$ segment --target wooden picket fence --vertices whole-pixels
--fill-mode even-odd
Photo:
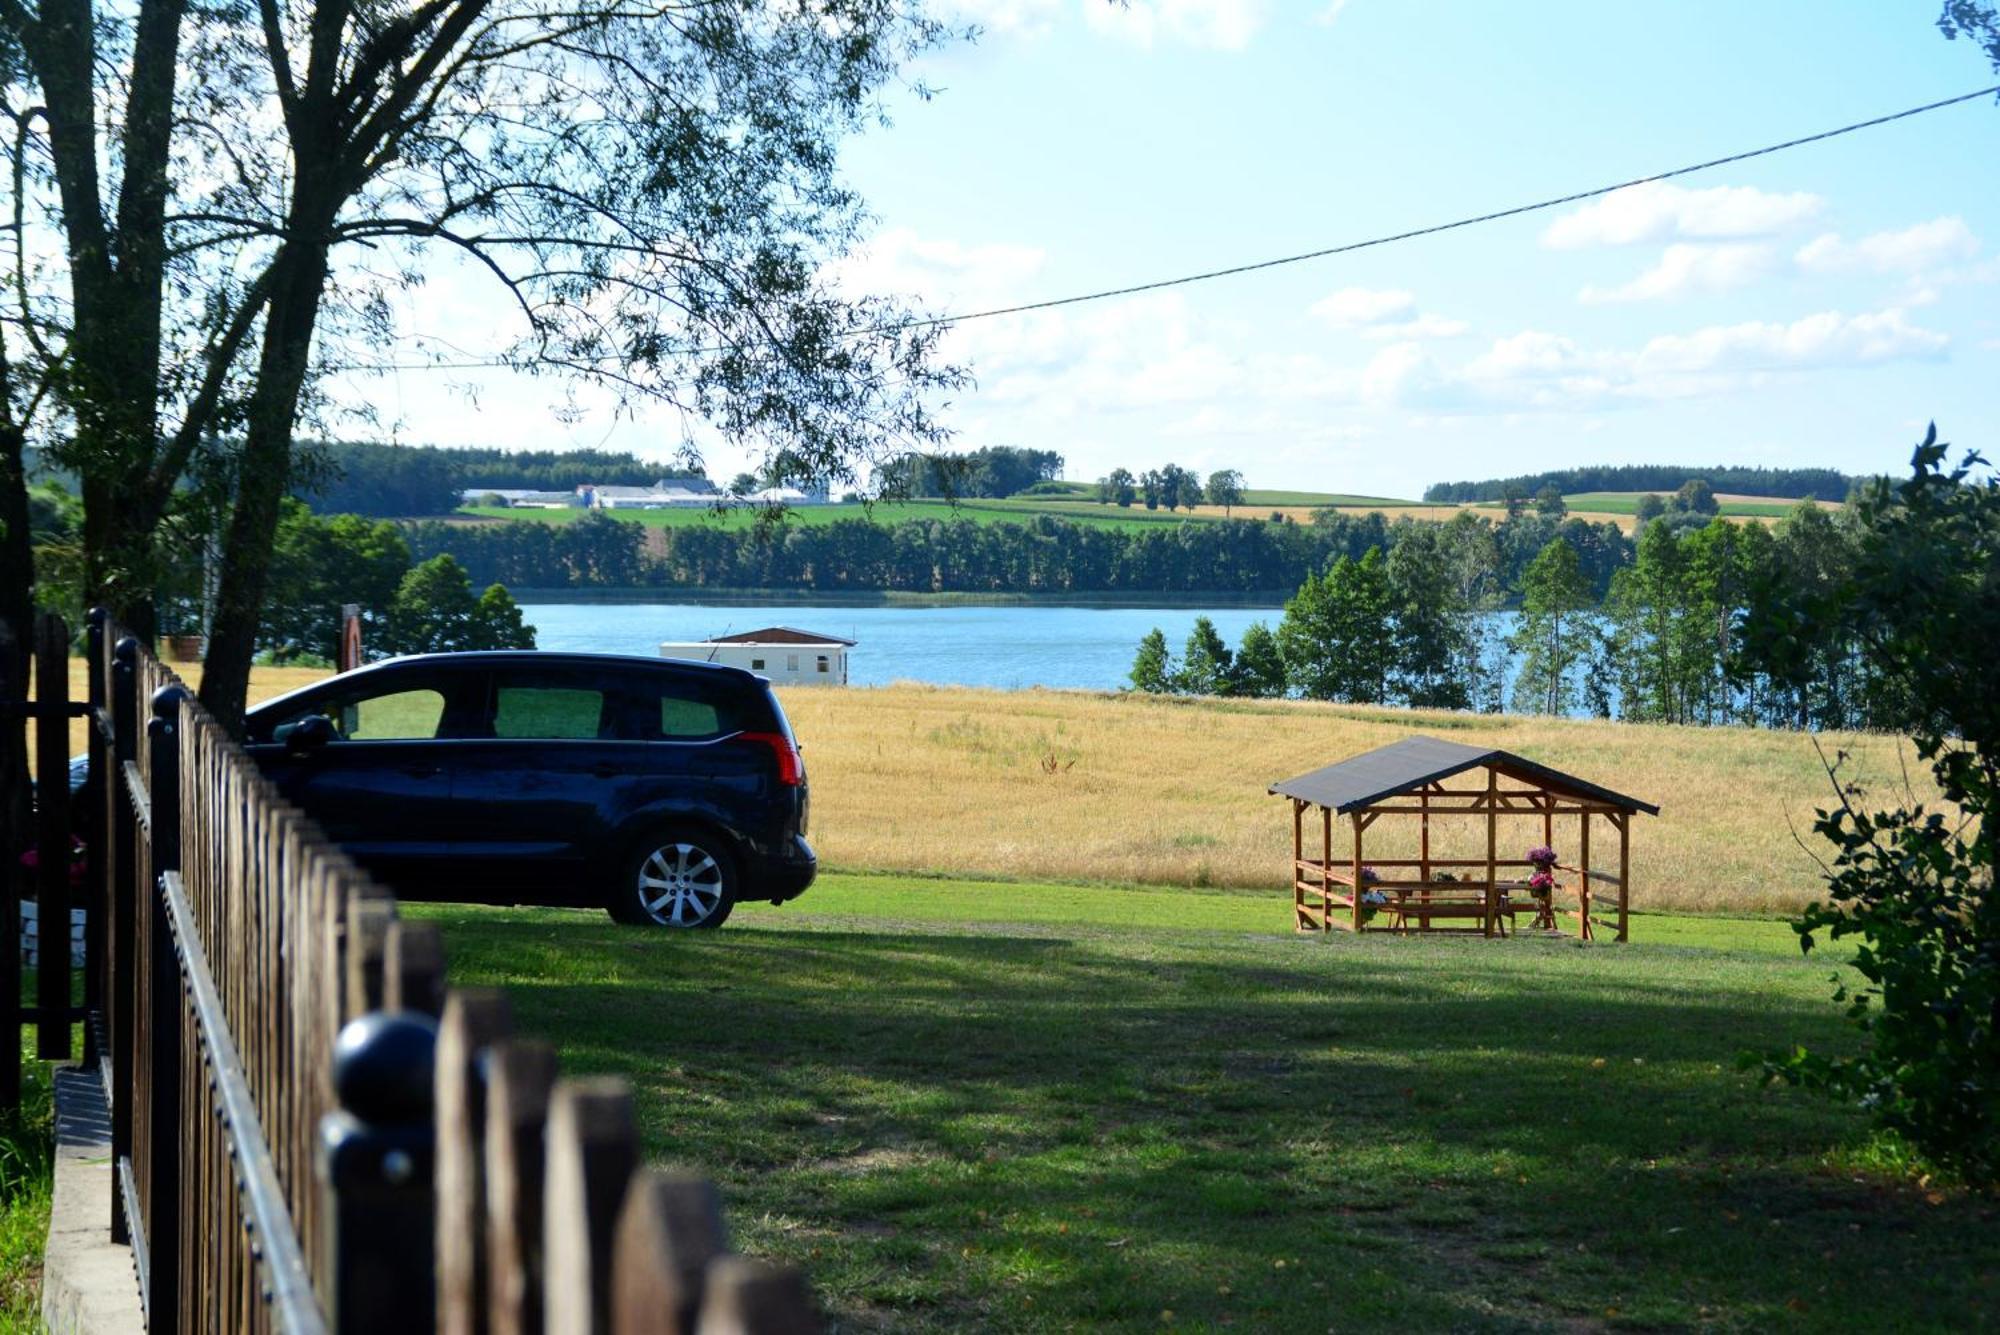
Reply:
[[[88,638],[91,777],[76,812],[44,813],[39,825],[42,920],[66,905],[66,890],[52,902],[51,852],[66,872],[71,818],[90,850],[81,901],[91,913],[85,1008],[68,1007],[69,974],[57,968],[28,1017],[42,1022],[44,1056],[86,1014],[112,1112],[113,1238],[131,1244],[150,1332],[509,1332],[754,1335],[819,1329],[800,1272],[729,1254],[714,1186],[642,1165],[630,1092],[620,1081],[560,1079],[551,1047],[513,1034],[504,993],[446,989],[443,945],[435,923],[400,919],[395,902],[288,804],[162,662],[94,612]],[[51,778],[65,771],[67,629],[42,617],[36,701],[3,679],[0,696],[42,723],[37,772]],[[10,922],[19,908],[11,876],[0,896]]]

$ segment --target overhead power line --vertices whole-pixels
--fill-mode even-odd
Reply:
[[[1014,305],[884,323],[854,331],[858,335],[926,329],[1057,308],[1180,287],[1352,253],[1557,208],[1634,187],[1663,182],[1853,134],[2000,93],[2000,84],[1792,139],[1652,174],[1422,227],[1298,253],[1135,284]],[[355,370],[469,369],[505,367],[513,363],[494,359],[451,363],[438,362],[341,368]]]

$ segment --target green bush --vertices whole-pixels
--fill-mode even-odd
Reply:
[[[1866,812],[1861,792],[1840,780],[1840,755],[1827,766],[1839,796],[1814,827],[1836,850],[1827,871],[1828,895],[1795,923],[1803,950],[1814,949],[1817,934],[1857,940],[1858,988],[1836,976],[1836,998],[1869,1040],[1857,1056],[1833,1057],[1801,1048],[1767,1063],[1768,1073],[1793,1083],[1858,1101],[1882,1127],[1904,1137],[1935,1165],[1980,1188],[2000,1187],[2000,901],[1995,898],[1996,813],[2000,813],[2000,696],[1987,678],[2000,636],[2000,488],[1976,453],[1948,470],[1933,428],[1913,459],[1913,478],[1895,487],[1877,485],[1858,502],[1863,550],[1846,583],[1814,609],[1813,616],[1837,622],[1900,690],[1919,754],[1929,764],[1945,805],[1931,810],[1911,795],[1890,811]]]

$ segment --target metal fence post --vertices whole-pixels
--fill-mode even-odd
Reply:
[[[33,844],[32,821],[17,832],[10,828],[17,814],[29,821],[26,795],[12,792],[13,764],[18,759],[20,780],[27,782],[27,720],[31,717],[29,687],[30,644],[22,636],[31,635],[31,627],[16,628],[0,620],[0,704],[21,703],[21,712],[0,711],[0,819],[9,823],[9,828],[0,832],[0,936],[5,938],[0,954],[0,1108],[19,1108],[21,1093],[21,1030],[23,1022],[20,896],[29,876],[15,858]]]
[[[80,808],[82,836],[86,851],[82,898],[85,911],[85,1026],[83,1059],[87,1065],[100,1060],[100,1029],[104,1020],[106,919],[107,913],[105,777],[107,751],[101,723],[105,704],[106,609],[93,606],[86,617],[86,700],[89,708],[86,731],[88,764]]]
[[[325,1196],[325,1255],[320,1269],[335,1335],[379,1335],[388,1330],[429,1331],[435,1326],[435,1234],[433,1085],[437,1037],[435,1021],[417,1012],[375,1012],[360,1016],[343,1027],[334,1046],[334,1080],[340,1108],[320,1121],[319,1176]]]
[[[182,1053],[186,1011],[181,974],[165,899],[157,883],[146,888],[151,912],[149,1097],[149,1189],[146,1197],[148,1270],[147,1335],[175,1335],[179,1328],[181,1251],[179,1233],[182,1187]],[[191,697],[183,686],[168,684],[153,694],[148,732],[151,763],[148,781],[154,875],[179,869],[181,865],[179,779],[181,705]]]
[[[112,650],[110,711],[112,723],[111,771],[104,776],[111,810],[105,899],[110,944],[108,1018],[111,1065],[110,1111],[114,1185],[111,1204],[112,1241],[129,1245],[128,1222],[118,1184],[122,1179],[120,1166],[132,1158],[136,952],[134,874],[136,839],[134,799],[127,786],[125,766],[136,760],[138,639],[128,636],[121,638]]]
[[[62,619],[51,612],[38,616],[35,629],[37,717],[36,744],[39,800],[37,804],[38,860],[37,1055],[43,1060],[68,1061],[72,1054],[71,1035],[72,973],[70,874],[73,848],[68,776],[68,630]]]

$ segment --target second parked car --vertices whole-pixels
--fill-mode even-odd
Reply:
[[[267,702],[246,715],[246,749],[278,787],[354,857],[405,898],[604,907],[619,922],[680,927],[716,927],[740,899],[788,900],[811,884],[817,863],[807,839],[808,789],[799,746],[766,680],[736,668],[646,658],[530,652],[419,655],[375,664]]]

